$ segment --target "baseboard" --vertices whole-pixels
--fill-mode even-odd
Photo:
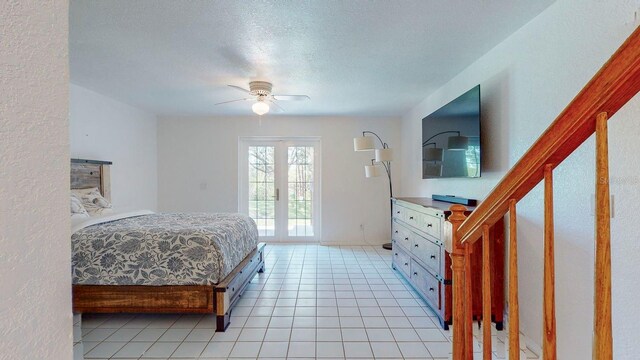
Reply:
[[[350,243],[342,242],[320,242],[317,244],[324,246],[369,246],[382,247],[383,243],[378,244],[374,244],[362,242],[348,242]]]
[[[522,347],[522,340],[524,340],[524,345],[538,356],[538,358],[541,358],[542,351],[542,347],[536,342],[521,331],[520,330],[521,349]],[[508,312],[506,309],[503,315],[504,330],[503,331],[507,332],[509,328],[509,321]]]
[[[308,241],[263,241],[265,244],[272,245],[284,244],[289,245],[310,245],[333,246],[370,246],[381,247],[385,242],[380,242],[379,244],[375,243],[368,243],[360,241],[361,242],[340,242]]]

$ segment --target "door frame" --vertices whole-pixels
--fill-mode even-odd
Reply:
[[[322,225],[321,206],[322,193],[321,178],[321,161],[322,157],[321,140],[320,136],[239,136],[238,141],[238,212],[248,215],[248,191],[245,187],[248,180],[248,168],[247,163],[249,146],[263,144],[267,146],[276,144],[276,161],[275,165],[276,187],[280,189],[280,199],[287,200],[287,205],[276,205],[276,235],[261,238],[268,242],[292,242],[301,243],[320,242]],[[313,212],[314,236],[289,236],[287,231],[288,213],[288,196],[287,171],[280,171],[280,167],[287,164],[286,154],[278,154],[278,147],[288,147],[289,145],[314,146],[314,183]],[[278,234],[278,226],[283,233]],[[284,209],[280,214],[278,208]]]

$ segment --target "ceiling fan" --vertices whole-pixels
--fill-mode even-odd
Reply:
[[[241,101],[256,101],[252,106],[253,112],[259,115],[263,115],[269,112],[270,108],[269,104],[271,104],[280,111],[285,111],[278,103],[278,101],[299,101],[308,100],[311,98],[306,95],[280,95],[272,94],[272,84],[264,81],[253,81],[249,83],[249,90],[233,85],[228,85],[228,86],[241,91],[251,96],[249,97],[233,100],[217,103],[214,105],[218,105]]]

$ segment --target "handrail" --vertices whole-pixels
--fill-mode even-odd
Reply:
[[[482,225],[492,225],[507,213],[510,199],[519,201],[543,179],[545,165],[556,166],[564,160],[595,132],[596,115],[605,111],[610,118],[640,90],[640,27],[637,27],[625,42],[537,140],[497,185],[486,198],[457,229],[456,238],[463,243],[472,243],[478,240],[482,234]]]

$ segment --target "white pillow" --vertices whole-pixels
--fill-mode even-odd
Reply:
[[[77,218],[88,218],[90,217],[88,213],[83,205],[81,201],[75,194],[71,194],[70,199],[70,205],[71,217],[72,219]]]
[[[94,216],[108,214],[113,212],[111,203],[102,196],[97,188],[93,188],[81,189],[71,189],[72,194],[79,198],[87,212],[90,216]]]

